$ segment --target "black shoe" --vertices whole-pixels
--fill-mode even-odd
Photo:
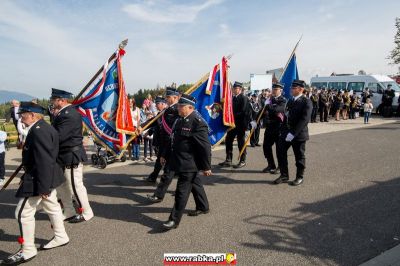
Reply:
[[[298,186],[302,184],[303,182],[303,178],[296,178],[295,180],[290,183],[290,185],[294,186]]]
[[[143,180],[150,183],[156,183],[156,179],[153,178],[149,176],[150,177],[144,177]]]
[[[72,216],[63,220],[66,222],[68,222],[75,218],[75,215]]]
[[[0,262],[0,265],[17,265],[28,262],[28,261],[32,260],[35,256],[32,257],[28,259],[25,259],[23,256],[22,250],[19,250],[18,252],[10,256],[6,259]]]
[[[256,145],[255,144],[251,144],[251,147],[255,147]]]
[[[230,167],[232,164],[232,162],[227,160],[225,161],[220,163],[217,165],[224,167]]]
[[[281,176],[277,178],[274,182],[276,184],[287,183],[289,181],[289,177],[281,175]]]
[[[160,198],[154,195],[147,195],[148,200],[149,200],[153,203],[157,203],[162,202],[163,199]]]
[[[69,223],[80,223],[86,221],[83,216],[83,215],[80,214],[75,216],[74,217],[73,219],[69,220]]]
[[[200,210],[193,210],[188,212],[188,216],[198,216],[202,214],[206,214],[209,213],[209,210],[204,211]]]
[[[167,222],[163,224],[163,228],[168,230],[175,229],[178,227],[178,223],[177,225],[174,221],[171,220],[167,221]]]
[[[233,168],[238,169],[238,168],[242,168],[242,167],[246,166],[246,162],[244,161],[240,161],[237,165],[233,166]]]
[[[274,169],[272,167],[268,166],[261,171],[264,173],[270,173],[271,169]]]
[[[258,143],[254,145],[258,146],[262,146]]]
[[[271,174],[276,174],[280,173],[280,171],[279,167],[277,168],[272,168],[270,171]]]

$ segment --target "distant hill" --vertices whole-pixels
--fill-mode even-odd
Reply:
[[[24,93],[9,91],[4,90],[0,90],[0,104],[2,104],[10,101],[14,99],[18,100],[19,101],[29,101],[35,98],[35,97],[32,96]]]

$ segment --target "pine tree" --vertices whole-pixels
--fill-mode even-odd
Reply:
[[[390,53],[388,57],[391,61],[391,64],[395,64],[396,65],[400,64],[400,17],[397,17],[396,20],[395,25],[397,29],[397,32],[394,39],[395,47]],[[399,68],[399,74],[400,72],[400,66]]]

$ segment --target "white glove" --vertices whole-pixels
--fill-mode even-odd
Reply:
[[[294,139],[294,135],[290,133],[288,133],[285,140],[286,142],[290,142]]]
[[[254,120],[250,122],[250,124],[253,130],[254,129],[257,127],[257,122]]]
[[[265,100],[265,105],[267,105],[271,104],[271,99],[269,98]]]

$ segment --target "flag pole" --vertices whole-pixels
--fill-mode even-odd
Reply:
[[[254,133],[255,129],[253,128],[252,128],[244,144],[244,145],[240,151],[238,158],[238,160],[240,160],[240,156],[241,157],[250,141],[251,138]],[[294,48],[285,66],[281,76],[280,79],[281,82],[282,77],[286,70],[292,58],[295,53],[298,46],[303,36],[302,34],[300,38]],[[257,126],[260,121],[265,110],[266,105],[265,104],[263,108],[261,111],[258,116],[256,122],[257,124]]]
[[[85,86],[77,95],[74,100],[75,101],[79,99],[87,89],[104,69],[104,65],[100,67],[100,68],[97,72]],[[118,49],[124,49],[128,42],[128,39],[125,39],[119,44]],[[113,54],[109,57],[108,62],[109,63],[116,58],[116,54],[114,51]]]

